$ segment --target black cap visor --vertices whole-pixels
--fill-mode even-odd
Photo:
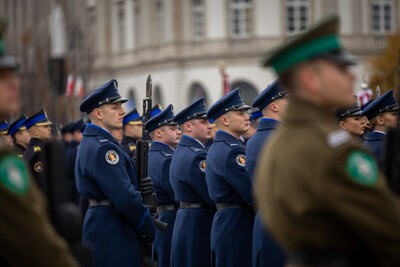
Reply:
[[[340,49],[341,50],[336,50],[331,52],[316,56],[315,58],[320,58],[325,59],[332,62],[340,65],[344,65],[349,66],[358,64],[358,61],[355,56],[349,53],[344,50]]]

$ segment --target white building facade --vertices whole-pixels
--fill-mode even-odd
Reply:
[[[57,0],[64,3],[68,25],[81,25],[82,36],[76,39],[77,32],[71,27],[68,30],[69,33],[73,32],[76,40],[85,39],[84,43],[89,48],[84,54],[86,63],[82,66],[79,53],[74,53],[75,63],[70,65],[69,71],[79,74],[84,68],[84,77],[87,92],[112,78],[117,79],[122,95],[131,100],[126,108],[129,110],[136,106],[141,113],[141,100],[145,94],[145,83],[148,74],[152,74],[154,103],[158,103],[163,107],[174,104],[175,111],[179,111],[194,100],[205,95],[209,106],[223,95],[221,64],[225,66],[231,88],[242,87],[242,96],[249,105],[255,96],[276,78],[271,69],[261,68],[261,60],[268,51],[291,39],[293,36],[305,30],[311,24],[335,12],[341,16],[341,35],[344,47],[360,59],[361,64],[353,69],[357,78],[354,85],[355,90],[359,90],[361,82],[368,80],[368,59],[382,51],[386,45],[386,36],[395,32],[400,24],[400,0]],[[12,18],[20,13],[22,17],[32,20],[35,15],[30,14],[30,8],[20,8],[25,6],[32,6],[33,2],[28,0],[0,0],[0,16],[5,14]],[[11,31],[27,19],[17,20],[11,25]],[[56,0],[41,0],[41,2],[54,2]],[[74,69],[74,66],[79,66],[80,70]],[[35,21],[43,18],[37,16]]]

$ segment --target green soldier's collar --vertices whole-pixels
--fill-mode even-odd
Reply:
[[[292,42],[289,43],[279,48],[271,53],[264,59],[263,66],[270,66],[275,70],[278,75],[302,62],[304,62],[318,57],[322,57],[332,61],[347,65],[351,65],[356,63],[352,57],[347,54],[342,52],[343,50],[338,34],[339,19],[337,15],[333,15],[322,21],[302,34]]]

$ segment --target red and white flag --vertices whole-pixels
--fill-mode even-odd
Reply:
[[[74,96],[81,98],[85,97],[84,96],[84,92],[85,94],[84,90],[83,81],[81,76],[78,76],[76,80],[76,82],[74,92]]]
[[[362,106],[370,101],[373,97],[373,93],[371,89],[369,88],[367,89],[363,89],[363,90],[358,92],[357,95],[359,102],[360,106]]]
[[[75,83],[74,76],[70,74],[69,74],[67,78],[67,84],[65,96],[69,98],[70,97],[73,95],[74,91]]]
[[[229,77],[227,73],[226,74],[224,65],[221,64],[220,66],[220,70],[222,78],[223,95],[226,95],[230,90]]]

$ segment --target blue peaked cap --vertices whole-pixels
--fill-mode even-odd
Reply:
[[[394,98],[393,94],[393,90],[391,90],[387,92],[378,97],[378,98],[374,100],[363,110],[362,115],[367,116],[368,119],[371,119],[379,115],[380,113],[393,111],[397,110],[399,106],[398,105]]]
[[[25,121],[25,127],[28,129],[33,126],[35,125],[40,126],[45,126],[52,125],[52,123],[48,118],[46,112],[42,109],[30,117]]]
[[[67,133],[71,133],[70,129],[71,127],[74,123],[75,122],[71,122],[69,123],[68,123],[64,126],[62,127],[60,131],[62,135],[65,135]]]
[[[9,126],[8,122],[4,120],[0,120],[0,134],[6,135],[7,133],[8,128]]]
[[[85,124],[83,120],[84,119],[81,119],[77,121],[72,123],[72,124],[69,129],[70,134],[71,133],[75,133],[73,132],[79,131],[83,132],[83,131]]]
[[[8,133],[9,135],[14,136],[14,134],[20,130],[26,130],[25,123],[27,119],[27,116],[25,115],[23,115],[20,117],[9,126]]]
[[[161,111],[161,109],[159,105],[157,104],[151,109],[150,114],[150,118],[151,118],[160,113]]]
[[[338,120],[341,120],[345,118],[350,117],[360,116],[362,115],[362,111],[360,107],[356,104],[355,105],[345,108],[336,109],[335,114]]]
[[[98,88],[87,96],[80,104],[80,111],[89,114],[96,108],[102,105],[110,103],[116,103],[120,102],[123,103],[127,101],[127,99],[121,97],[118,91],[118,84],[116,80],[112,79]]]
[[[153,117],[149,120],[147,122],[145,125],[145,128],[148,133],[150,133],[156,129],[162,126],[167,125],[174,125],[178,124],[172,120],[174,120],[173,107],[171,104],[168,107]]]
[[[275,80],[274,82],[269,85],[257,96],[253,102],[252,106],[254,107],[258,107],[261,112],[266,106],[267,106],[274,101],[280,98],[282,98],[288,95],[289,94],[285,91],[283,89],[280,85],[278,80]]]
[[[207,109],[205,103],[205,99],[204,97],[197,100],[181,111],[175,115],[175,117],[174,121],[181,125],[185,122],[191,119],[198,118],[207,118],[206,113],[207,113]]]
[[[136,108],[135,108],[124,116],[123,121],[123,126],[124,126],[128,124],[137,124],[137,123],[141,122],[141,117],[138,112]]]
[[[259,118],[263,116],[261,111],[258,109],[254,111],[253,111],[251,115],[251,119],[253,120],[257,120]]]
[[[240,95],[240,88],[236,88],[227,94],[222,97],[211,106],[207,113],[207,117],[210,119],[215,120],[221,116],[222,115],[230,111],[235,110],[246,110],[251,108],[250,106],[246,105]]]

